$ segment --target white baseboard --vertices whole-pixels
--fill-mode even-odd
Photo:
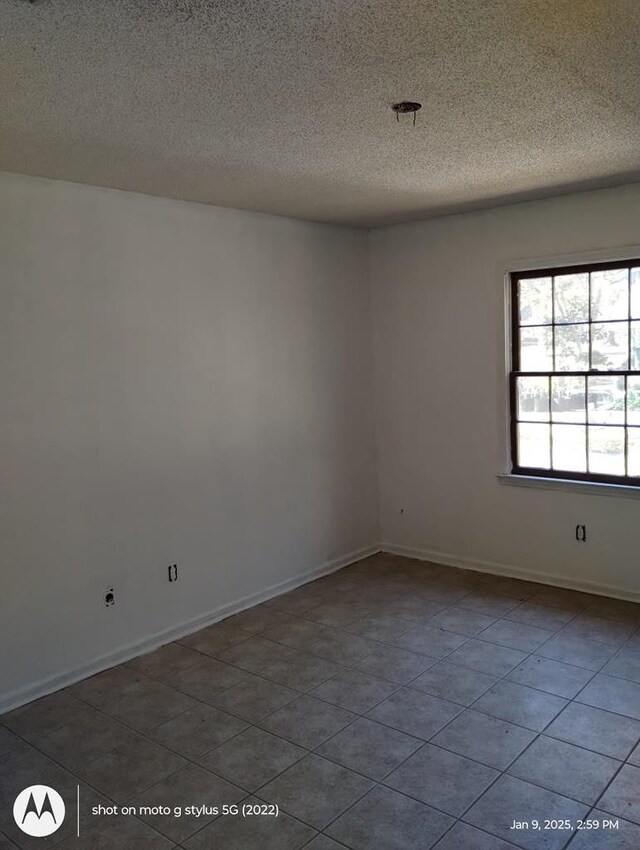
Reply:
[[[165,644],[186,636],[231,615],[242,611],[322,576],[330,574],[346,566],[380,551],[380,545],[371,545],[327,562],[316,568],[236,600],[205,614],[173,626],[72,668],[0,696],[0,714],[4,713],[98,673],[158,648]]]
[[[389,543],[365,547],[330,561],[295,577],[275,584],[204,614],[166,629],[77,666],[0,696],[0,715],[6,712],[86,678],[160,647],[165,644],[190,634],[227,617],[342,568],[378,552],[382,552],[485,573],[490,573],[640,603],[640,593],[615,586],[588,580],[574,580],[546,572],[459,556],[434,550],[410,547]]]
[[[493,562],[468,558],[433,550],[408,547],[387,542],[379,545],[379,551],[387,553],[485,573],[490,573],[578,591],[640,603],[640,593],[616,586],[589,580],[575,580],[555,574]]]

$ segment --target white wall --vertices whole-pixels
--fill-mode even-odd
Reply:
[[[365,232],[11,175],[0,175],[0,371],[2,474],[2,560],[0,600],[0,704],[18,700],[51,676],[91,667],[95,660],[284,581],[302,581],[306,573],[378,541],[371,379],[370,310],[367,277],[367,237]],[[118,599],[114,609],[103,608],[104,591],[113,584]],[[177,561],[180,582],[168,584],[166,567]]]
[[[485,567],[495,565],[576,586],[607,588],[640,599],[640,500],[505,486],[495,476],[505,468],[504,395],[503,271],[516,261],[617,248],[640,243],[640,184],[383,229],[372,233],[370,262],[373,298],[375,383],[382,543],[457,563]],[[588,544],[575,543],[575,524],[587,523]]]
[[[520,261],[619,248],[640,242],[640,186],[628,186],[373,231],[364,232],[0,173],[0,426],[1,470],[0,707],[16,703],[168,633],[283,583],[294,583],[378,544],[455,563],[498,569],[640,597],[640,500],[499,485],[496,474],[505,470],[502,271]],[[574,542],[575,524],[587,523],[588,544]],[[114,585],[117,606],[105,610],[102,595]],[[168,584],[166,566],[178,562],[180,582]]]

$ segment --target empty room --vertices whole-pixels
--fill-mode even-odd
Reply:
[[[519,850],[640,850],[640,2],[636,0],[1,0],[0,17],[0,850]]]

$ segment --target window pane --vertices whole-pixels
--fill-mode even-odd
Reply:
[[[520,280],[518,297],[519,307],[519,317],[521,325],[546,324],[552,321],[552,297],[551,277],[544,278]]]
[[[550,426],[545,424],[518,424],[518,465],[522,467],[532,467],[546,469],[550,468]]]
[[[555,371],[572,371],[589,370],[589,324],[584,324],[575,325],[559,326],[555,328],[555,352],[556,356]]]
[[[586,472],[587,467],[586,458],[586,427],[581,425],[563,425],[553,424],[552,429],[552,469],[580,472]]]
[[[616,322],[614,323],[594,323],[591,327],[591,340],[592,344],[591,365],[593,369],[604,370],[622,370],[628,368],[628,322]]]
[[[520,371],[548,371],[552,369],[552,339],[551,328],[543,327],[541,328],[521,328],[520,335]]]
[[[640,377],[627,376],[627,423],[634,425],[640,425]]]
[[[640,428],[628,428],[628,476],[640,476]]]
[[[555,322],[559,323],[574,322],[587,322],[589,317],[589,294],[588,273],[556,276],[554,281],[555,301]]]
[[[628,269],[612,269],[591,273],[591,319],[596,320],[627,319],[629,311]]]
[[[640,370],[640,322],[636,321],[630,322],[631,328],[631,345],[630,343],[631,360],[630,369],[634,371]]]
[[[549,421],[549,383],[548,378],[526,377],[519,377],[517,381],[517,419],[544,421]]]
[[[589,472],[614,475],[624,475],[625,471],[624,456],[624,428],[614,427],[588,426],[589,450]]]
[[[568,377],[552,377],[552,406],[551,415],[553,420],[557,422],[584,422],[586,418],[585,411],[585,379],[581,377],[566,376]]]
[[[553,275],[552,271],[536,271],[537,277],[517,280],[518,318],[517,337],[518,351],[514,355],[514,367],[533,375],[516,375],[513,403],[517,443],[515,465],[525,471],[550,471],[562,478],[562,472],[583,474],[588,477],[609,476],[615,478],[634,477],[640,484],[640,260],[632,267],[588,270],[588,266],[579,267],[575,273]]]
[[[588,381],[588,415],[590,423],[603,424],[624,424],[624,411],[625,407],[624,388],[624,376],[596,377],[589,376]]]
[[[630,269],[631,303],[631,314],[632,318],[640,318],[640,267]]]

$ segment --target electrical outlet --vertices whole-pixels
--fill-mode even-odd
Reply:
[[[582,524],[578,524],[580,525],[576,525],[576,541],[578,542],[587,543],[586,529],[586,525]]]
[[[105,607],[111,607],[115,605],[115,594],[113,588],[108,588],[104,596],[104,603]]]

